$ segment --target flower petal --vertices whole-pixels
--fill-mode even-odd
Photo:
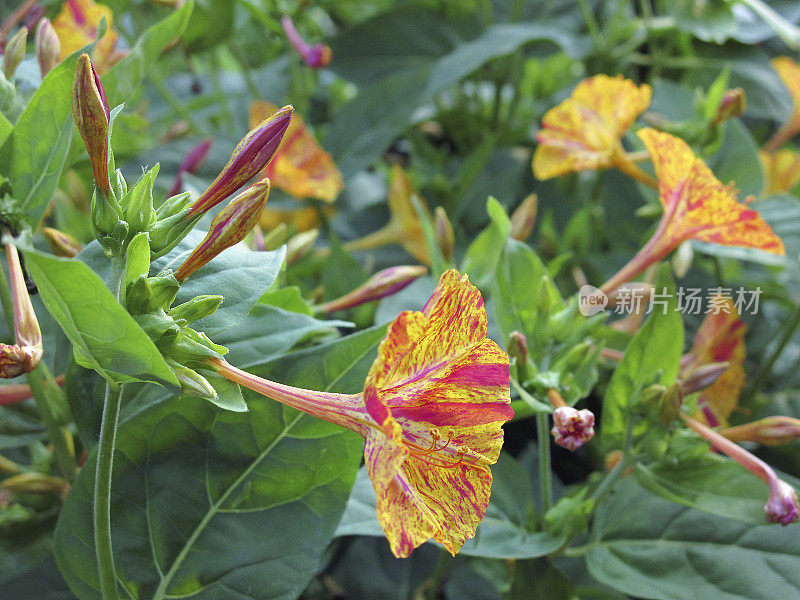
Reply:
[[[724,245],[751,247],[778,254],[785,254],[783,242],[757,212],[736,201],[736,192],[729,186],[723,186],[701,159],[697,158],[687,143],[679,138],[647,127],[638,132],[650,153],[659,182],[659,196],[667,221],[663,244],[673,247],[689,238]]]
[[[765,172],[765,188],[763,194],[768,195],[784,192],[791,192],[800,182],[800,153],[789,149],[782,149],[772,153],[760,151],[759,155]]]
[[[787,88],[792,99],[793,105],[793,116],[800,114],[800,65],[794,60],[785,56],[781,56],[772,59],[771,65],[778,74],[781,80]]]
[[[640,114],[650,105],[651,89],[646,83],[639,86],[621,76],[598,75],[580,82],[569,98],[546,113],[542,122],[542,128],[537,135],[539,145],[534,153],[533,164],[534,174],[539,179],[546,179],[576,171],[608,168],[614,165],[614,153],[620,148],[620,139]]]
[[[57,17],[52,21],[52,25],[59,39],[60,45],[60,53],[59,62],[96,39],[98,27],[102,19],[106,19],[107,31],[103,38],[98,42],[92,57],[93,64],[99,73],[106,73],[123,55],[116,50],[118,35],[113,26],[113,12],[107,6],[96,3],[92,0],[67,0],[63,5]]]

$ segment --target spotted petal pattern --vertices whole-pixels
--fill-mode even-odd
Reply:
[[[745,374],[743,366],[745,355],[745,341],[746,325],[740,318],[734,302],[729,298],[718,298],[715,304],[719,313],[708,313],[695,336],[689,355],[690,361],[682,370],[682,378],[686,378],[698,367],[711,363],[728,362],[729,366],[713,384],[701,392],[699,403],[708,407],[719,422],[725,424],[738,403],[738,399],[745,383]]]
[[[367,411],[379,426],[368,435],[365,450],[366,464],[378,498],[378,517],[394,552],[399,557],[407,556],[415,548],[432,536],[454,554],[474,532],[488,505],[492,477],[488,467],[497,460],[503,440],[502,424],[514,415],[510,407],[508,357],[493,341],[486,339],[487,320],[482,298],[477,289],[452,269],[443,275],[436,290],[422,312],[404,312],[392,323],[366,381],[364,396]]]
[[[675,136],[648,128],[638,132],[650,153],[658,178],[659,198],[664,210],[661,226],[660,246],[674,248],[688,238],[725,245],[750,247],[778,254],[785,254],[783,242],[757,212],[736,200],[736,191],[731,187],[723,186],[701,159],[696,157],[687,143]]]
[[[615,164],[615,155],[622,152],[621,138],[640,114],[650,105],[651,89],[646,83],[639,86],[621,76],[598,75],[580,82],[569,98],[546,113],[542,122],[542,128],[537,135],[538,145],[533,158],[534,175],[539,179],[547,179],[575,171],[609,168]]]
[[[273,186],[277,187],[298,198],[313,198],[332,203],[343,188],[342,176],[335,164],[331,155],[322,148],[308,129],[299,114],[295,113],[275,156],[265,170],[263,176],[269,177]],[[250,122],[252,128],[275,112],[277,108],[269,102],[259,101],[250,105]]]
[[[103,74],[125,55],[116,49],[118,35],[113,26],[113,12],[107,6],[96,3],[92,0],[66,0],[56,18],[52,21],[52,25],[59,39],[60,45],[60,54],[59,61],[63,61],[68,56],[95,40],[97,36],[97,30],[102,19],[106,19],[107,31],[103,38],[98,42],[92,57],[93,64],[98,73]]]

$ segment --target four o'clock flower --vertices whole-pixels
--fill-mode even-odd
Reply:
[[[623,148],[621,138],[641,113],[649,106],[652,92],[648,85],[637,86],[634,82],[619,76],[598,75],[580,82],[569,98],[546,113],[542,121],[542,128],[537,134],[538,145],[533,158],[533,172],[538,179],[547,179],[572,172],[615,167],[646,184],[654,186],[652,178],[639,168]]]
[[[83,53],[79,58],[74,81],[72,99],[72,111],[74,120],[89,155],[97,188],[106,194],[110,193],[109,164],[109,133],[110,111],[104,90],[88,54]]]
[[[348,309],[364,303],[377,300],[399,292],[419,277],[427,273],[427,268],[423,266],[395,266],[380,271],[371,276],[365,283],[349,293],[341,297],[317,306],[318,311],[329,313]]]
[[[446,271],[422,312],[403,311],[389,327],[361,394],[349,395],[318,392],[286,386],[253,376],[217,358],[208,362],[227,378],[278,401],[354,431],[365,437],[365,463],[376,493],[378,519],[396,556],[405,557],[432,536],[454,555],[474,533],[487,508],[492,480],[490,466],[497,460],[503,441],[502,424],[514,415],[510,406],[508,357],[493,341],[486,339],[487,317],[480,292],[455,270]]]
[[[0,344],[0,378],[12,378],[31,371],[38,365],[43,353],[41,332],[31,303],[16,247],[9,242],[6,246],[6,254],[9,272],[9,279],[13,308],[15,341],[15,345]]]
[[[650,153],[658,178],[659,198],[663,208],[663,215],[653,236],[636,256],[601,288],[604,293],[609,294],[656,262],[664,258],[685,240],[692,239],[726,245],[754,248],[777,254],[785,254],[783,242],[758,213],[737,202],[735,191],[729,186],[723,186],[701,159],[696,157],[686,142],[669,134],[647,128],[638,132]]]
[[[332,58],[332,53],[330,47],[322,43],[311,46],[301,37],[288,14],[282,17],[281,23],[288,40],[292,46],[308,66],[315,68],[322,68],[327,66],[330,62]]]
[[[60,41],[60,62],[65,59],[73,53],[96,40],[99,26],[102,19],[106,20],[107,29],[105,34],[97,43],[93,55],[97,70],[101,73],[105,73],[125,55],[116,49],[118,35],[113,26],[113,13],[106,5],[97,3],[92,0],[66,0],[63,4],[61,10],[52,23],[54,29]]]
[[[285,106],[253,129],[239,142],[226,165],[204,193],[195,201],[187,215],[189,219],[203,213],[221,202],[244,185],[264,168],[273,157],[290,123],[293,110],[291,106]]]
[[[681,412],[681,417],[689,427],[711,443],[714,448],[733,459],[769,485],[769,495],[768,500],[764,507],[767,522],[787,525],[798,520],[800,513],[797,493],[790,485],[778,478],[773,469],[763,461],[714,430]]]
[[[587,409],[578,410],[567,405],[556,389],[549,389],[547,395],[554,407],[552,435],[556,444],[571,451],[577,449],[594,437],[594,430],[595,418],[592,412]]]
[[[790,149],[784,148],[771,153],[764,151],[759,151],[759,156],[765,175],[765,181],[763,195],[770,195],[785,192],[791,192],[800,182],[800,153]]]
[[[214,219],[206,236],[174,274],[179,282],[183,281],[227,248],[243,240],[257,223],[261,212],[266,204],[270,189],[270,183],[268,179],[264,179],[253,185],[233,199]]]
[[[57,64],[60,52],[60,43],[57,35],[49,19],[43,17],[38,23],[35,34],[35,50],[42,78],[44,78]]]

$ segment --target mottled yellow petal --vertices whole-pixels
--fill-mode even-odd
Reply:
[[[534,174],[539,179],[546,179],[576,171],[609,168],[615,164],[615,155],[622,152],[620,139],[640,114],[650,105],[651,89],[646,83],[639,86],[621,76],[598,75],[580,82],[569,98],[546,113],[542,122],[542,129],[537,133],[538,146],[534,154],[533,163]]]
[[[342,177],[333,160],[332,156],[322,148],[308,129],[300,115],[294,112],[291,123],[275,156],[265,170],[264,175],[270,178],[273,186],[277,187],[298,198],[313,198],[332,203],[343,188]],[[275,106],[265,101],[258,101],[250,105],[250,118],[251,126],[260,122],[277,110]]]
[[[731,413],[736,407],[745,382],[745,375],[743,365],[746,353],[744,338],[746,331],[746,325],[740,318],[734,302],[729,298],[717,300],[719,313],[708,313],[696,334],[689,352],[690,361],[682,370],[681,376],[685,379],[697,368],[710,363],[728,362],[729,366],[713,384],[701,392],[699,399],[701,405],[705,404],[721,424],[726,424]]]
[[[364,395],[366,408],[380,429],[370,435],[365,450],[366,463],[378,498],[378,517],[397,556],[406,556],[417,546],[432,536],[454,553],[472,536],[488,505],[491,482],[489,466],[497,460],[503,441],[502,424],[514,415],[510,407],[508,357],[493,341],[486,339],[487,320],[482,298],[478,290],[456,271],[450,270],[443,275],[435,291],[422,312],[405,311],[391,324],[367,378]]]
[[[800,153],[789,149],[782,149],[771,153],[763,151],[758,152],[765,172],[765,185],[763,195],[769,195],[784,192],[791,192],[800,182]]]
[[[638,132],[650,153],[658,179],[659,198],[665,212],[660,227],[660,247],[672,249],[688,238],[725,245],[755,248],[778,254],[785,254],[783,242],[757,212],[738,202],[736,190],[729,186],[723,186],[701,159],[696,157],[686,142],[672,135],[647,128]]]
[[[107,71],[125,55],[116,50],[118,35],[113,26],[113,12],[105,5],[96,3],[92,0],[66,0],[56,18],[52,21],[52,25],[59,39],[60,45],[60,53],[59,62],[63,60],[74,52],[82,48],[96,39],[98,26],[104,16],[106,20],[107,30],[103,38],[98,42],[92,57],[92,61],[97,71],[101,74]]]

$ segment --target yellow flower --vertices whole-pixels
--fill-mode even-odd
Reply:
[[[105,35],[98,43],[93,54],[93,64],[99,73],[105,73],[125,55],[116,49],[118,35],[113,27],[113,12],[107,7],[92,0],[66,0],[63,5],[59,14],[51,23],[60,43],[60,53],[59,62],[96,39],[98,28],[102,18],[106,19],[107,30]]]
[[[770,63],[788,90],[792,100],[792,113],[788,119],[764,145],[763,149],[768,152],[774,151],[800,131],[800,64],[788,57],[783,56],[774,58]]]
[[[640,114],[650,105],[651,89],[646,83],[639,86],[620,75],[613,77],[598,75],[580,82],[570,97],[544,115],[541,129],[537,135],[538,146],[534,154],[533,169],[536,177],[543,180],[573,172],[617,167],[637,178],[649,177],[627,158],[620,139]]]
[[[759,151],[759,155],[765,174],[765,186],[762,195],[769,195],[784,192],[791,192],[800,182],[800,154],[794,150],[786,149],[781,149],[774,152]]]

